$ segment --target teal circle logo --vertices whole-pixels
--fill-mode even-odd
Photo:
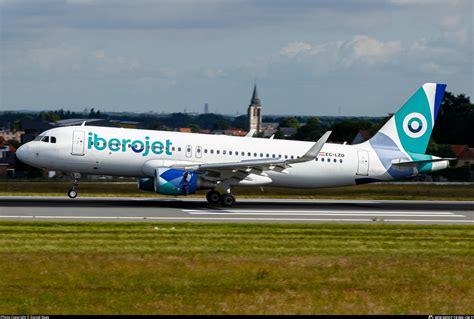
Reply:
[[[407,115],[403,121],[403,129],[406,135],[407,135],[412,138],[418,138],[424,135],[427,130],[427,123],[426,119],[422,114],[414,112]]]

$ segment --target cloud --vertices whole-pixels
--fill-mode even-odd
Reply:
[[[337,57],[340,62],[347,66],[360,62],[367,65],[382,64],[387,62],[401,52],[401,43],[398,41],[381,41],[366,35],[357,35],[347,41],[336,41],[319,44],[313,44],[306,42],[292,42],[288,44],[280,50],[280,55],[291,58],[300,57],[324,57],[334,62],[334,57]]]
[[[42,47],[29,49],[25,52],[23,57],[15,61],[20,64],[25,63],[35,68],[37,68],[47,72],[63,70],[77,70],[80,66],[82,58],[80,48],[72,47],[58,46],[60,47]]]
[[[202,72],[205,77],[211,79],[221,78],[227,76],[226,72],[223,70],[219,68],[207,68],[202,71]]]
[[[313,53],[314,53],[314,46],[309,43],[305,42],[292,42],[287,45],[280,50],[280,54],[284,56],[290,57],[294,57],[300,55],[309,55]]]
[[[347,58],[347,63],[351,64],[356,61],[360,61],[364,63],[369,64],[383,63],[387,62],[396,55],[401,52],[401,45],[399,41],[388,41],[386,42],[380,41],[365,35],[358,35],[353,38],[347,45],[350,49],[351,53]]]

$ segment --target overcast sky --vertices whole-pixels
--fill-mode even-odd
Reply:
[[[1,110],[30,109],[38,110],[63,108],[73,110],[95,107],[103,111],[166,112],[191,111],[202,112],[204,103],[209,103],[210,111],[229,114],[245,113],[251,96],[253,84],[257,83],[265,114],[328,115],[357,115],[382,116],[394,111],[424,82],[442,82],[448,84],[448,90],[473,96],[473,1],[467,0],[227,0],[35,0],[24,1],[0,0],[1,20]]]

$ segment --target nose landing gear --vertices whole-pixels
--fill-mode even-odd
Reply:
[[[79,185],[79,182],[80,174],[73,173],[71,174],[72,182],[72,187],[67,193],[69,198],[73,199],[77,197],[78,193],[77,194],[77,189]]]

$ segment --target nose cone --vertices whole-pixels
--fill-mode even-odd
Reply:
[[[27,164],[28,164],[28,159],[30,156],[30,147],[28,144],[28,143],[19,147],[16,152],[16,157],[21,161]]]

